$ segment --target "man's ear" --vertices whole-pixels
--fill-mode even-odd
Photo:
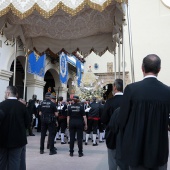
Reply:
[[[141,67],[143,73],[145,73],[145,68],[144,70],[143,63]]]
[[[159,73],[161,69],[161,66],[158,72]]]

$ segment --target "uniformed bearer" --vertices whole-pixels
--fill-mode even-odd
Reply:
[[[70,154],[71,158],[73,156],[74,148],[75,137],[75,133],[77,133],[78,150],[79,156],[80,157],[84,156],[83,155],[83,129],[87,130],[87,119],[85,114],[84,109],[78,102],[79,101],[79,97],[78,96],[74,96],[73,99],[74,103],[70,106],[68,108],[67,124],[69,128],[70,132]]]
[[[54,147],[55,128],[56,120],[56,116],[58,116],[58,115],[57,111],[56,106],[50,99],[51,92],[50,94],[49,92],[45,94],[45,99],[41,104],[40,110],[39,114],[41,115],[41,132],[40,149],[40,154],[43,154],[44,152],[44,143],[47,130],[48,128],[49,132],[49,143],[50,151],[49,155],[52,155],[57,153]]]

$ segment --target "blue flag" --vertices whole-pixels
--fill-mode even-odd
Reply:
[[[33,74],[37,75],[41,77],[45,77],[44,76],[45,62],[46,56],[45,54],[41,56],[40,57],[37,53],[33,52],[30,54],[29,53],[28,62],[28,68],[27,72]]]
[[[60,79],[61,83],[66,84],[67,83],[68,75],[68,69],[67,56],[63,51],[60,55]]]
[[[77,84],[79,88],[80,86],[80,85],[82,77],[81,64],[82,63],[78,60],[76,60],[77,76]]]

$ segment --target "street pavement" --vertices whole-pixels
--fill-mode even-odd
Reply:
[[[49,155],[49,150],[45,149],[45,153],[40,155],[39,151],[40,135],[40,133],[38,133],[34,132],[36,136],[28,136],[28,141],[26,153],[26,158],[27,170],[79,170],[108,170],[107,155],[107,149],[105,143],[101,143],[100,142],[98,146],[92,146],[92,142],[90,140],[88,144],[89,145],[83,145],[84,155],[83,157],[78,157],[78,148],[76,142],[74,147],[75,149],[73,158],[69,156],[69,145],[67,144],[61,145],[59,140],[55,145],[56,148],[57,146],[57,154],[55,155]],[[169,170],[170,170],[170,158],[169,156],[168,169]],[[170,137],[170,132],[169,134],[169,139]],[[46,143],[45,141],[45,145],[46,147]],[[47,136],[46,139],[47,141]]]

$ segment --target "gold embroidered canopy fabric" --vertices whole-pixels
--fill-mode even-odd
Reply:
[[[72,15],[76,15],[79,12],[87,5],[91,8],[97,10],[101,12],[102,11],[110,4],[112,0],[0,0],[0,16],[1,16],[11,11],[16,15],[21,18],[24,18],[28,16],[35,11],[35,10],[39,12],[43,17],[48,18],[58,11],[60,9]],[[127,0],[126,0],[115,0],[115,2],[120,2],[118,3],[127,2]]]
[[[17,37],[20,37],[23,43],[26,48],[32,50],[35,48],[38,52],[43,52],[49,49],[54,53],[58,53],[63,49],[70,53],[78,50],[84,55],[89,54],[92,50],[98,54],[101,55],[107,50],[114,53],[115,46],[116,44],[113,37],[114,34],[120,33],[121,28],[123,20],[124,14],[121,2],[127,1],[125,0],[0,0],[0,31],[9,39]]]

